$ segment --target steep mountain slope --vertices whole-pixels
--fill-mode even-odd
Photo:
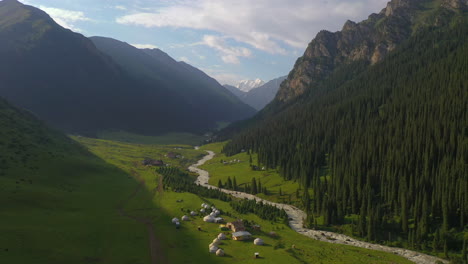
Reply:
[[[180,105],[188,105],[192,107],[191,112],[196,111],[201,119],[209,117],[213,120],[217,120],[232,121],[246,118],[252,115],[255,111],[230,94],[230,93],[216,81],[201,71],[183,62],[178,62],[162,51],[158,49],[146,49],[140,50],[128,44],[114,39],[101,37],[92,37],[90,38],[100,51],[108,55],[127,71],[136,79],[142,79],[146,80],[149,86],[173,92],[179,97]]]
[[[98,50],[90,40],[59,26],[43,11],[20,3],[14,0],[0,1],[0,87],[0,94],[15,104],[30,110],[52,125],[67,132],[93,135],[100,130],[122,130],[144,134],[153,134],[176,131],[202,132],[215,126],[216,121],[230,121],[248,116],[254,110],[242,106],[236,107],[227,100],[220,100],[223,104],[212,103],[219,107],[216,112],[211,108],[202,108],[200,114],[193,110],[197,107],[181,100],[181,95],[166,87],[163,80],[156,84],[153,80],[138,80],[124,70],[108,56]],[[214,100],[220,97],[210,96],[206,102],[207,106]]]
[[[306,54],[318,50],[320,56],[304,57],[299,60],[279,94],[273,107],[262,112],[248,128],[234,138],[224,151],[229,154],[239,153],[242,149],[257,152],[261,163],[270,169],[279,167],[284,178],[298,181],[304,187],[313,189],[314,197],[307,191],[303,191],[302,197],[310,226],[346,225],[344,230],[372,241],[380,241],[425,251],[445,252],[445,256],[460,260],[468,216],[468,186],[466,125],[468,121],[468,81],[466,73],[468,58],[468,21],[465,1],[401,1],[391,1],[373,28],[383,26],[389,30],[381,41],[396,44],[376,61],[372,60],[374,52],[362,53],[358,59],[336,64],[336,60],[345,60],[343,53],[336,55],[335,42],[324,43],[312,42]],[[361,36],[357,43],[372,43],[374,36],[373,30]],[[351,52],[355,42],[342,43],[339,50]],[[267,111],[279,106],[280,112],[273,113]],[[321,56],[331,50],[334,56]],[[319,37],[332,33],[319,33]]]
[[[370,15],[368,19],[359,23],[347,21],[342,30],[334,33],[322,30],[308,46],[303,56],[298,59],[287,80],[283,83],[276,99],[280,103],[288,102],[310,90],[315,88],[317,84],[341,65],[348,64],[355,61],[364,61],[374,64],[382,60],[390,52],[414,33],[422,24],[422,20],[431,15],[442,2],[444,6],[451,8],[457,7],[461,8],[466,7],[466,0],[451,0],[437,1],[415,0],[393,0],[388,3],[387,7],[377,14]]]
[[[226,84],[222,86],[226,87],[225,88],[235,95],[240,98],[245,94],[247,93],[245,92],[240,90],[234,86]]]
[[[274,99],[279,89],[280,85],[287,77],[286,76],[280,77],[270,81],[256,88],[251,89],[247,92],[242,91],[236,87],[228,85],[223,86],[239,98],[245,103],[249,105],[257,110],[261,110]]]

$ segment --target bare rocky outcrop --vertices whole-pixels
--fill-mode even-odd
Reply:
[[[336,32],[320,31],[308,46],[303,56],[298,59],[293,69],[286,80],[282,83],[275,101],[285,103],[303,94],[309,89],[314,89],[320,81],[325,78],[341,65],[357,61],[366,61],[372,65],[384,59],[386,55],[411,36],[416,24],[422,22],[418,19],[422,12],[428,11],[425,6],[434,0],[391,0],[380,13],[370,15],[367,20],[357,23],[348,20],[344,25],[341,31]],[[466,8],[468,0],[443,0],[442,7],[453,10]]]

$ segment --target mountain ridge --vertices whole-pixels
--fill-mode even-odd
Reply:
[[[17,106],[28,109],[53,126],[66,132],[94,136],[98,131],[109,130],[121,130],[148,135],[180,131],[185,132],[202,133],[216,127],[218,121],[232,121],[248,117],[256,111],[242,103],[218,84],[214,90],[221,90],[218,94],[209,87],[205,90],[212,90],[201,109],[204,115],[198,115],[194,108],[201,105],[195,101],[184,103],[179,92],[169,88],[165,79],[159,79],[155,86],[154,79],[141,79],[131,74],[108,55],[100,51],[92,41],[80,34],[60,26],[42,10],[12,0],[0,2],[0,38],[5,41],[0,42],[0,95]],[[213,111],[214,106],[219,107],[218,111]],[[207,85],[206,81],[198,86]],[[180,63],[173,63],[180,68]],[[172,114],[167,116],[168,109]],[[205,89],[201,86],[198,91]]]

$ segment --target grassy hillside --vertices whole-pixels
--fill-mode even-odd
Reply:
[[[350,247],[319,242],[300,235],[290,229],[282,223],[262,220],[255,215],[238,213],[231,208],[229,203],[214,199],[208,199],[191,193],[181,192],[175,192],[167,186],[163,188],[158,188],[159,176],[154,174],[154,169],[140,166],[133,161],[149,155],[164,158],[164,154],[175,147],[139,145],[84,138],[76,139],[96,155],[126,171],[139,175],[140,179],[145,181],[145,187],[149,190],[156,190],[152,199],[152,205],[145,207],[136,200],[128,204],[140,209],[131,211],[140,217],[149,217],[154,225],[154,230],[169,261],[173,263],[236,263],[240,262],[249,263],[369,263],[410,263],[402,258],[389,254]],[[200,203],[207,203],[213,204],[224,212],[223,217],[228,220],[239,218],[257,223],[262,226],[262,231],[253,233],[255,237],[260,237],[265,240],[266,245],[262,247],[254,246],[252,242],[240,242],[229,240],[225,241],[221,246],[227,254],[223,259],[208,253],[208,245],[220,231],[217,224],[210,224],[203,222],[201,216],[193,217],[189,222],[182,222],[182,228],[177,230],[171,222],[172,217],[180,218],[188,211],[200,209]],[[203,156],[204,151],[198,151],[183,148],[176,150],[190,159]],[[280,236],[276,239],[272,238],[267,235],[269,231],[275,231]],[[262,258],[257,260],[253,258],[254,252],[260,252]],[[175,166],[184,167],[189,162],[182,161]],[[202,228],[201,232],[197,230],[198,225]],[[297,249],[291,249],[293,244]]]
[[[46,264],[63,263],[124,263],[143,264],[150,263],[150,253],[148,241],[148,230],[143,224],[121,215],[123,211],[133,217],[134,210],[153,207],[151,192],[143,188],[135,196],[131,196],[139,185],[138,171],[125,171],[93,155],[80,145],[62,134],[49,129],[28,112],[17,109],[0,99],[0,198],[1,203],[0,220],[0,263],[42,263]],[[135,154],[126,162],[133,164],[156,153],[162,153],[175,147],[168,147],[163,149],[145,152],[132,153],[129,149],[124,149],[128,155]],[[184,165],[190,162],[185,159],[171,161],[175,165]],[[164,217],[164,212],[158,211],[158,215]]]

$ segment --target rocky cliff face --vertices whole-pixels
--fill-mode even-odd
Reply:
[[[317,82],[329,75],[337,67],[345,63],[361,60],[374,64],[380,61],[413,33],[414,25],[419,21],[422,13],[428,12],[441,6],[451,9],[465,9],[467,5],[467,0],[391,0],[379,14],[373,14],[365,21],[358,23],[347,21],[341,31],[336,32],[320,31],[308,46],[303,56],[297,60],[295,65],[288,77],[282,84],[276,98],[277,101],[286,102],[302,94],[308,89],[313,89]]]

